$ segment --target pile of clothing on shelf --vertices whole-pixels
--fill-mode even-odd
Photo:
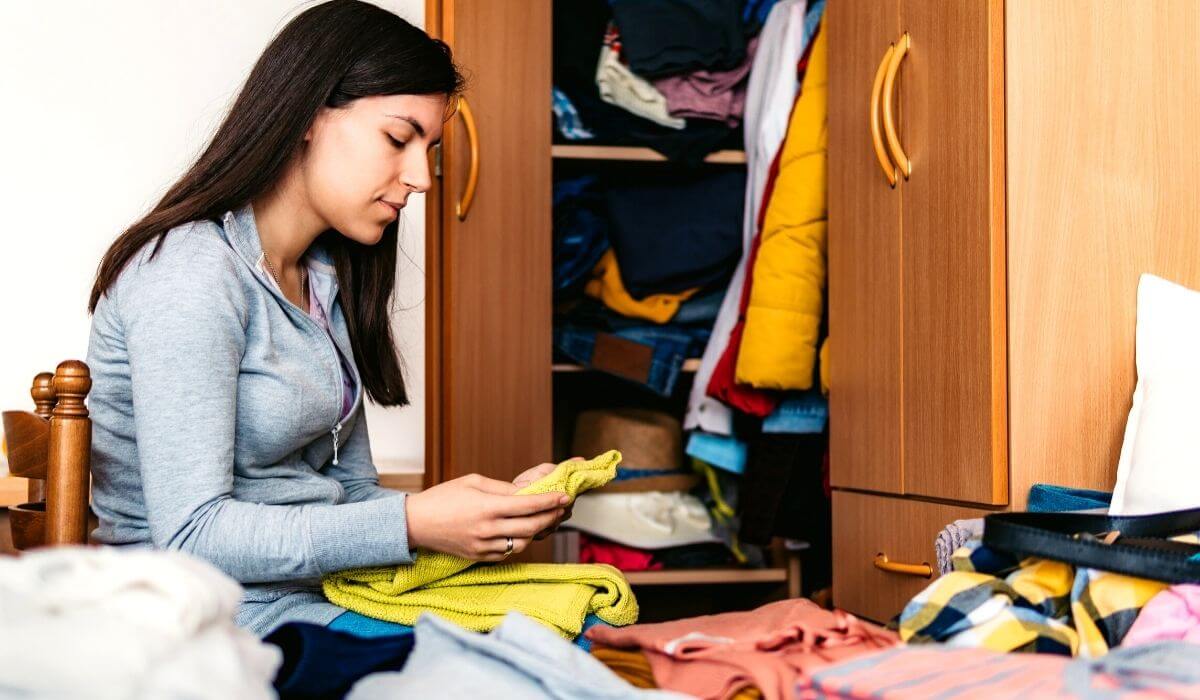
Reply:
[[[556,352],[567,360],[629,379],[666,398],[673,394],[687,359],[699,356],[705,346],[720,303],[720,288],[727,282],[740,253],[738,234],[745,177],[740,170],[688,171],[664,181],[654,173],[640,172],[570,177],[556,180],[554,194],[554,278],[556,306],[554,341]]]
[[[644,146],[660,151],[671,160],[698,162],[715,149],[740,147],[739,127],[747,106],[747,79],[756,51],[762,15],[772,3],[740,0],[664,0],[648,3],[641,0],[555,0],[554,13],[553,78],[554,137],[557,142]]]
[[[680,421],[665,412],[636,408],[585,410],[577,416],[572,451],[584,455],[603,445],[613,445],[624,455],[614,480],[575,499],[571,518],[563,526],[579,534],[566,554],[573,562],[609,564],[625,572],[711,567],[737,563],[759,565],[763,563],[762,551],[750,546],[751,557],[747,557],[736,536],[723,522],[706,480],[684,462]]]
[[[743,543],[765,545],[777,536],[805,544],[805,587],[822,588],[830,582],[831,539],[827,444],[828,350],[826,308],[826,213],[827,69],[822,0],[672,0],[656,1],[567,2],[555,16],[556,138],[568,141],[649,145],[677,160],[695,160],[695,149],[679,152],[680,141],[704,130],[739,128],[746,169],[700,168],[667,178],[645,168],[581,175],[573,170],[556,181],[554,202],[556,316],[554,345],[562,358],[641,383],[662,397],[677,390],[685,359],[701,356],[687,398],[685,452],[710,486],[709,490]]]

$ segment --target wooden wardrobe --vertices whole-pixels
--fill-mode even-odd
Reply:
[[[829,32],[829,300],[831,351],[831,481],[834,488],[834,603],[875,620],[887,620],[929,581],[935,535],[949,521],[1007,508],[1023,509],[1030,486],[1040,482],[1110,490],[1134,383],[1135,292],[1140,273],[1150,272],[1200,288],[1199,136],[1195,126],[1200,87],[1200,2],[1168,0],[1148,4],[1098,0],[835,0],[827,7],[824,31]]]

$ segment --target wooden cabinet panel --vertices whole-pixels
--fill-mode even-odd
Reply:
[[[884,623],[901,611],[905,603],[930,583],[931,578],[887,572],[876,568],[873,563],[878,554],[884,554],[893,562],[928,564],[936,571],[934,542],[939,531],[955,519],[982,517],[986,511],[956,506],[849,492],[834,491],[833,498],[833,600],[835,605],[863,617]]]
[[[445,480],[473,472],[503,480],[551,457],[551,168],[550,143],[551,25],[550,0],[444,0],[430,3],[430,16],[470,79],[466,96],[478,128],[478,189],[465,221],[455,214],[470,169],[470,143],[460,115],[445,128],[440,210],[430,214],[439,218],[438,272],[441,276],[440,329],[440,367],[428,390],[440,393],[437,439],[440,461],[431,480]]]
[[[903,493],[962,501],[1003,505],[1008,495],[1006,400],[1005,296],[1003,4],[999,1],[903,0],[900,29],[909,33],[912,42],[900,69],[904,82],[895,90],[901,115],[900,140],[912,164],[911,178],[902,182],[903,379]]]
[[[1148,272],[1200,289],[1200,197],[1197,190],[1200,131],[1196,127],[1196,107],[1200,100],[1200,4],[1190,0],[1159,0],[1152,10],[1138,3],[1046,1],[1007,4],[1008,165],[1012,464],[1014,506],[1022,507],[1030,484],[1039,481],[1111,490],[1135,380],[1136,290],[1140,274]],[[1119,52],[1096,48],[1122,46]]]
[[[839,0],[828,5],[822,31],[828,32],[829,49],[828,242],[831,376],[831,482],[839,486],[898,493],[901,489],[901,288],[900,193],[889,186],[872,147],[869,108],[874,78],[886,51],[899,34],[898,0]]]

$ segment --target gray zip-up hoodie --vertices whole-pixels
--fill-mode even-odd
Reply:
[[[256,265],[263,251],[250,204],[215,221],[198,221],[170,230],[156,258],[149,260],[152,243],[136,254],[95,309],[87,358],[94,384],[89,399],[92,421],[93,507],[101,523],[92,538],[102,543],[176,549],[208,560],[247,587],[236,623],[262,635],[284,622],[297,620],[326,625],[345,610],[325,601],[318,582],[322,575],[348,568],[409,563],[404,494],[381,488],[371,457],[360,376],[354,362],[334,270],[327,252],[314,245],[307,254],[310,282],[326,303],[332,336],[354,370],[355,402],[344,422],[342,367],[331,336],[271,284]]]

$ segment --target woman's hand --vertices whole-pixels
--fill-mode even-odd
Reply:
[[[514,495],[521,488],[514,484],[471,474],[408,496],[406,506],[409,548],[422,547],[478,561],[496,561],[504,559],[508,536],[512,538],[512,553],[523,551],[534,537],[551,530],[564,516],[569,497],[561,492],[530,495]]]
[[[514,479],[513,483],[519,488],[523,488],[550,474],[558,465],[551,463],[543,463],[523,472]],[[543,539],[554,532],[562,522],[571,518],[573,501],[564,509],[563,514],[548,528],[537,534],[533,539],[538,540]],[[573,457],[571,461],[583,461],[583,457]]]

